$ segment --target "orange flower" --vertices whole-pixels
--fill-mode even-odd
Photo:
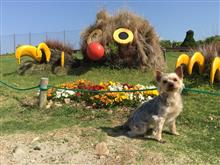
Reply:
[[[48,97],[51,97],[52,95],[52,93],[54,89],[53,88],[49,88],[51,89],[48,89],[47,94]]]
[[[110,97],[114,98],[118,96],[119,95],[115,92],[109,92],[111,93],[106,93],[107,96]]]

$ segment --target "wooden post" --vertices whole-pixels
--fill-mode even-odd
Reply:
[[[48,78],[41,78],[40,85],[40,89],[39,104],[39,108],[41,109],[46,107],[47,99],[47,90],[48,82]]]

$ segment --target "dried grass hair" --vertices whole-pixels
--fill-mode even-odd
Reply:
[[[210,70],[211,64],[215,57],[220,57],[220,41],[214,41],[212,42],[200,45],[196,48],[191,51],[196,52],[196,51],[200,52],[204,55],[205,59],[205,61],[207,68],[208,72]]]
[[[106,10],[102,10],[97,13],[95,23],[84,30],[81,34],[81,49],[86,59],[87,57],[86,52],[87,44],[87,40],[90,34],[96,29],[101,29],[103,33],[102,32],[102,37],[96,38],[96,41],[100,42],[105,48],[105,52],[109,52],[109,44],[115,44],[118,49],[118,53],[104,59],[114,65],[122,64],[123,66],[134,67],[138,67],[147,70],[151,69],[154,70],[156,69],[163,70],[165,66],[165,63],[160,46],[159,39],[154,29],[147,20],[133,13],[126,10],[120,11],[111,17]],[[132,43],[125,45],[121,45],[116,43],[113,39],[113,34],[115,30],[122,27],[126,28],[132,31],[134,35],[134,39]]]
[[[58,40],[48,40],[45,42],[50,49],[58,50],[59,51],[63,51],[69,54],[72,54],[73,52],[73,48],[70,44],[64,43]]]

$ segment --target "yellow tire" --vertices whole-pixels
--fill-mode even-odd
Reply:
[[[38,49],[35,47],[31,45],[25,45],[18,47],[16,50],[16,51],[15,55],[18,62],[18,64],[20,64],[21,58],[21,57],[25,56],[29,56],[36,60],[36,61],[40,62],[42,57],[42,54],[40,49]]]
[[[117,43],[122,44],[127,44],[132,42],[134,38],[134,36],[132,32],[133,31],[128,30],[130,29],[122,28],[118,28],[120,29],[115,30],[113,34],[113,38]]]
[[[213,84],[215,77],[216,74],[217,76],[217,80],[219,80],[220,82],[220,57],[215,57],[211,65],[210,78],[210,83]]]
[[[186,54],[181,54],[178,58],[176,62],[176,68],[177,68],[183,64],[187,66],[188,66],[190,59],[190,57]]]
[[[87,42],[88,46],[91,42],[99,42],[100,41],[102,37],[102,33],[103,33],[101,29],[94,29],[96,30],[92,31],[88,37]]]
[[[51,53],[51,52],[48,46],[43,42],[39,44],[37,48],[39,50],[44,52],[46,57],[46,61],[49,62],[50,61]]]
[[[191,58],[188,65],[188,72],[190,76],[192,73],[193,68],[196,62],[199,66],[199,71],[201,75],[204,71],[205,67],[205,58],[200,52],[196,52]]]

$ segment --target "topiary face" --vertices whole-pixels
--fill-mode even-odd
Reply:
[[[122,11],[112,16],[110,16],[104,9],[97,14],[95,23],[87,28],[81,35],[81,48],[85,58],[88,62],[93,60],[88,53],[89,45],[95,42],[101,44],[104,50],[104,56],[100,59],[100,63],[108,63],[112,65],[118,66],[135,67],[139,67],[145,69],[162,69],[164,65],[164,60],[161,51],[160,47],[159,40],[152,26],[148,22],[148,21],[130,12],[126,11]]]

